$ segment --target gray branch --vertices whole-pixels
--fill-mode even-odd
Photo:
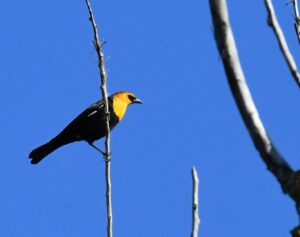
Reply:
[[[234,98],[242,118],[246,126],[254,144],[264,162],[269,170],[276,178],[280,184],[283,192],[290,196],[295,202],[298,208],[300,205],[300,178],[299,171],[295,172],[286,161],[276,148],[268,135],[264,126],[260,118],[245,79],[245,77],[240,63],[234,37],[231,28],[228,15],[226,0],[209,0],[215,36],[218,49],[221,56],[229,85]],[[298,237],[299,235],[292,235]],[[298,228],[297,226],[294,231]]]
[[[271,0],[264,0],[266,8],[267,8],[268,16],[268,23],[270,27],[272,27],[273,30],[277,39],[279,46],[283,55],[292,75],[298,86],[300,86],[300,74],[298,71],[296,63],[290,51],[281,28],[277,20],[273,5]]]
[[[296,33],[299,43],[300,43],[300,19],[298,7],[298,1],[296,0],[292,0],[294,8],[295,17],[295,21],[294,25]]]
[[[197,237],[198,235],[199,223],[200,225],[199,210],[198,198],[199,188],[199,180],[196,169],[194,166],[192,169],[193,187],[193,208],[192,206],[193,214],[193,218],[192,233],[191,237]]]
[[[91,6],[89,0],[85,0],[87,5],[90,17],[89,18],[92,24],[94,35],[94,43],[95,49],[97,53],[98,59],[98,66],[100,74],[101,83],[100,87],[105,106],[106,122],[106,128],[105,151],[105,156],[106,164],[105,168],[106,186],[106,193],[107,215],[107,236],[112,237],[112,213],[111,190],[111,177],[110,172],[111,174],[110,162],[111,158],[110,141],[110,136],[109,117],[110,113],[109,111],[108,96],[106,83],[107,81],[107,76],[104,63],[104,55],[103,55],[101,42],[98,35],[98,31]]]

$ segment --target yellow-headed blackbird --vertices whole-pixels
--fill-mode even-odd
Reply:
[[[52,152],[60,147],[65,145],[76,141],[80,141],[84,140],[97,149],[93,144],[94,141],[100,139],[106,135],[106,129],[105,108],[104,101],[102,100],[93,104],[76,117],[72,122],[55,137],[47,143],[33,150],[29,155],[32,164],[36,164],[42,160],[46,156]],[[112,130],[124,116],[128,105],[135,103],[143,103],[134,94],[127,92],[118,92],[108,97],[110,115],[109,122],[110,126],[110,130]]]

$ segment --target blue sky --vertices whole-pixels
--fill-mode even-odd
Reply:
[[[108,41],[104,48],[106,66],[108,73],[108,91],[112,93],[122,90],[132,91],[144,101],[143,105],[131,106],[124,119],[112,133],[112,178],[114,222],[114,234],[119,237],[188,236],[191,231],[191,166],[196,165],[200,180],[200,236],[242,236],[289,236],[288,231],[296,225],[298,220],[292,200],[283,195],[278,184],[262,163],[242,122],[227,84],[221,60],[217,52],[214,39],[208,1],[159,1],[116,0],[112,1],[91,1],[102,39]],[[0,180],[1,200],[0,235],[12,237],[84,236],[95,237],[106,235],[104,162],[95,151],[84,143],[75,143],[57,150],[37,166],[32,166],[27,158],[30,151],[53,137],[79,113],[100,97],[97,60],[92,43],[93,36],[85,1],[22,1],[3,1],[0,8],[1,36],[0,78],[1,106],[1,155]],[[229,1],[230,17],[245,75],[261,116],[272,139],[292,166],[296,168],[300,166],[299,90],[294,82],[280,53],[272,31],[266,24],[266,12],[263,1]],[[292,6],[285,6],[285,1],[274,2],[278,17],[295,58],[299,62],[299,45],[294,32]]]

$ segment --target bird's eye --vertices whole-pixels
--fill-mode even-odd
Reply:
[[[131,101],[134,101],[136,98],[132,95],[128,95],[128,99]]]

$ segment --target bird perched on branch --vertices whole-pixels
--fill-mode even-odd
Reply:
[[[47,143],[33,150],[29,155],[32,164],[36,164],[49,154],[60,147],[73,142],[78,141],[85,141],[103,154],[103,152],[93,144],[94,141],[106,136],[106,126],[105,105],[103,100],[100,100],[89,107],[80,114],[64,129],[55,137]],[[135,103],[143,103],[135,95],[129,92],[118,92],[108,97],[109,107],[109,120],[110,130],[112,130],[121,120],[125,114],[128,105]]]

